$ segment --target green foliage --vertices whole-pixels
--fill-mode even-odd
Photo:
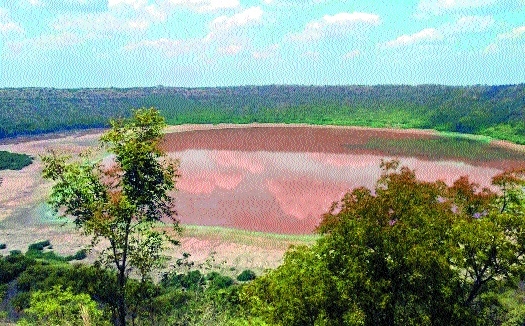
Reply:
[[[344,315],[348,318],[352,314],[359,317],[359,311],[350,311],[346,312],[336,306],[338,302],[333,300],[336,293],[335,281],[331,281],[331,275],[323,259],[315,252],[304,246],[291,248],[285,255],[283,265],[268,274],[257,279],[245,287],[241,295],[242,302],[247,303],[252,315],[262,317],[271,325],[322,325],[327,323],[327,312],[332,311],[339,317],[331,323],[341,323]],[[340,301],[345,301],[342,297]]]
[[[117,275],[115,270],[98,268],[92,265],[74,264],[33,258],[30,250],[26,253],[3,257],[0,261],[0,272],[6,275],[15,265],[25,263],[18,271],[10,272],[11,276],[5,278],[6,283],[0,286],[0,295],[7,290],[8,282],[16,281],[15,296],[8,302],[15,310],[22,313],[23,319],[18,322],[22,325],[31,325],[42,324],[73,325],[79,322],[79,307],[72,303],[80,301],[84,304],[95,302],[96,312],[89,314],[92,325],[103,325],[114,316],[113,312],[118,309],[117,298]],[[128,312],[128,321],[135,325],[266,325],[262,319],[246,314],[239,300],[240,286],[236,285],[233,279],[213,271],[205,275],[196,270],[190,270],[185,274],[174,271],[166,274],[160,284],[156,284],[149,280],[142,281],[129,278],[126,288],[126,301]],[[93,320],[98,316],[103,319],[98,323]],[[65,295],[56,295],[57,289]],[[62,300],[69,300],[71,303],[63,304]],[[11,323],[17,320],[6,319]]]
[[[161,282],[162,286],[167,287],[172,287],[195,291],[201,289],[205,283],[205,279],[203,274],[198,270],[193,270],[184,274],[180,273],[168,274],[164,274]]]
[[[212,289],[219,290],[227,288],[233,285],[234,284],[234,280],[230,277],[222,275],[217,272],[212,272],[207,275],[206,278],[208,281],[208,286]]]
[[[86,249],[82,249],[78,251],[77,251],[74,255],[66,257],[69,259],[67,260],[82,260],[86,258],[87,256],[87,251]]]
[[[52,246],[49,240],[44,240],[46,241],[41,241],[36,243],[30,244],[26,253],[26,257],[37,259],[42,259],[47,261],[64,262],[75,260],[81,260],[87,257],[87,251],[84,249],[78,250],[74,255],[62,256],[58,255],[51,251],[44,252],[44,249],[52,249]]]
[[[159,148],[159,144],[165,124],[157,109],[144,109],[135,110],[132,118],[111,121],[111,128],[99,139],[109,152],[115,155],[114,161],[109,163],[93,162],[89,160],[79,161],[71,161],[68,157],[52,154],[41,159],[44,163],[43,177],[55,181],[52,191],[50,202],[55,209],[64,213],[64,217],[73,217],[76,224],[83,233],[92,238],[92,245],[96,244],[102,239],[108,240],[109,246],[102,251],[99,262],[106,266],[114,266],[117,270],[117,283],[118,325],[126,325],[127,312],[125,292],[129,274],[133,268],[138,272],[143,282],[148,280],[152,271],[161,266],[165,260],[163,253],[168,244],[179,244],[166,232],[159,229],[158,224],[166,219],[172,219],[174,231],[181,231],[172,211],[173,203],[168,192],[174,188],[177,175],[178,162],[169,160]]]
[[[45,248],[50,246],[51,245],[49,240],[45,240],[43,241],[37,242],[29,245],[28,250],[34,250],[41,251]]]
[[[253,271],[249,270],[244,270],[237,276],[237,280],[243,282],[254,280],[256,278],[256,274]]]
[[[522,318],[520,307],[509,307],[501,295],[503,289],[511,291],[525,274],[525,231],[523,181],[524,171],[510,171],[495,177],[494,184],[505,184],[507,190],[500,195],[485,189],[480,190],[465,177],[460,178],[450,187],[441,182],[423,182],[416,179],[414,172],[405,167],[399,168],[396,161],[382,163],[383,173],[373,192],[365,188],[358,188],[348,193],[324,215],[319,230],[324,236],[313,247],[297,247],[287,252],[283,265],[245,287],[240,298],[251,310],[252,314],[277,325],[474,325],[492,325]],[[520,194],[510,194],[519,190]]]
[[[57,285],[66,288],[70,288],[76,293],[85,293],[96,299],[100,303],[112,309],[111,310],[115,309],[116,277],[114,271],[107,271],[96,268],[92,266],[77,264],[72,265],[64,263],[50,263],[46,261],[33,261],[33,263],[17,277],[17,289],[19,292],[15,298],[16,302],[15,306],[19,309],[24,309],[28,307],[30,295],[37,290],[46,291]]]
[[[102,312],[94,301],[86,293],[74,294],[70,288],[64,290],[59,286],[54,286],[50,291],[37,291],[32,293],[30,300],[30,307],[24,310],[25,317],[19,321],[18,325],[69,325],[73,326],[78,325],[109,325],[109,321],[104,319]]]
[[[28,155],[24,154],[13,153],[5,151],[0,151],[0,170],[20,170],[25,167],[32,163],[33,158]]]
[[[34,259],[25,256],[21,254],[11,252],[11,254],[4,257],[0,257],[0,284],[5,284],[10,282],[15,279],[29,266],[34,263]]]
[[[0,89],[0,138],[24,134],[37,134],[45,132],[108,126],[108,119],[132,116],[131,107],[157,107],[170,124],[199,123],[246,123],[255,122],[296,123],[368,126],[372,127],[429,128],[444,131],[480,134],[525,144],[525,126],[523,119],[525,104],[525,84],[496,86],[471,86],[465,87],[430,85],[409,86],[403,85],[352,86],[293,86],[282,85],[205,88],[180,88],[158,87],[153,88],[107,89]]]

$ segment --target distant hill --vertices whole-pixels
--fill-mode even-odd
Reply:
[[[443,131],[480,134],[525,144],[525,84],[496,86],[470,86],[464,87],[433,85],[410,86],[402,85],[356,86],[308,86],[282,85],[205,88],[176,88],[172,87],[81,89],[28,88],[0,89],[0,138],[67,130],[104,127],[110,118],[129,116],[132,108],[153,106],[161,110],[169,124],[198,123],[226,123],[275,122],[370,126],[377,127],[428,128]]]

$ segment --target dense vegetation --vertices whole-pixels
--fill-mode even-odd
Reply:
[[[108,119],[119,116],[130,116],[132,107],[157,107],[170,124],[197,123],[228,123],[273,122],[369,126],[376,127],[428,128],[445,131],[480,134],[525,144],[525,84],[518,85],[457,87],[433,85],[409,86],[254,86],[211,88],[173,88],[163,87],[120,89],[47,89],[35,88],[13,89],[0,89],[0,139],[23,134],[33,134],[54,131],[108,126]]]
[[[0,151],[0,170],[19,170],[31,164],[33,159],[29,155],[25,154],[13,153],[6,151]]]
[[[117,273],[97,266],[77,263],[71,264],[65,263],[66,258],[55,254],[49,250],[29,249],[24,255],[19,251],[12,251],[7,255],[0,258],[0,323],[17,321],[21,325],[111,325],[111,317],[118,308],[115,295],[118,290],[116,285]],[[238,303],[238,293],[242,285],[230,277],[213,272],[202,273],[196,269],[183,271],[174,269],[165,272],[160,282],[141,282],[131,278],[126,296],[130,312],[129,317],[133,325],[201,325],[224,324],[240,315],[240,307]],[[41,244],[34,244],[37,248]]]

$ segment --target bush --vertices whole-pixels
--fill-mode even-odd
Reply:
[[[2,249],[6,249],[6,247],[7,247],[5,243],[0,243],[0,251]]]
[[[30,245],[29,244],[28,250],[36,250],[40,251],[44,249],[45,247],[49,247],[50,246],[50,242],[49,240],[45,240],[43,241],[37,242]]]
[[[84,249],[82,249],[78,251],[71,257],[76,260],[82,260],[86,258],[87,256],[87,251]]]
[[[161,283],[163,287],[171,287],[180,288],[188,290],[195,290],[199,288],[204,285],[204,275],[198,270],[188,271],[186,274],[165,275]]]
[[[48,291],[37,291],[31,294],[30,299],[30,307],[25,310],[25,318],[19,322],[23,325],[86,325],[92,324],[97,325],[109,325],[109,321],[104,316],[102,311],[97,307],[97,303],[87,294],[84,293],[74,294],[71,288],[64,289],[57,285]]]
[[[7,170],[5,169],[14,170],[21,170],[22,168],[31,164],[34,159],[30,156],[23,154],[13,153],[5,151],[0,151],[0,170]]]
[[[73,255],[69,255],[65,257],[65,259],[66,261],[81,260],[85,259],[87,256],[87,251],[84,249],[82,249],[78,251]]]
[[[0,284],[4,284],[9,282],[18,277],[18,275],[24,271],[29,266],[33,263],[33,260],[15,252],[16,253],[5,257],[0,258]]]
[[[229,287],[233,285],[234,281],[231,277],[225,276],[222,275],[216,272],[213,272],[207,275],[207,280],[208,278],[210,288],[217,289],[224,289]]]
[[[256,274],[253,271],[249,270],[244,270],[244,271],[240,273],[237,277],[237,280],[243,282],[254,280],[256,278]]]

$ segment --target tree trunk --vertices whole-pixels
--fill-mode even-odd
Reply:
[[[117,326],[126,326],[126,316],[125,293],[126,280],[125,275],[125,269],[123,265],[122,268],[119,268],[118,278],[117,282],[118,284],[117,303],[118,317],[117,322]]]

